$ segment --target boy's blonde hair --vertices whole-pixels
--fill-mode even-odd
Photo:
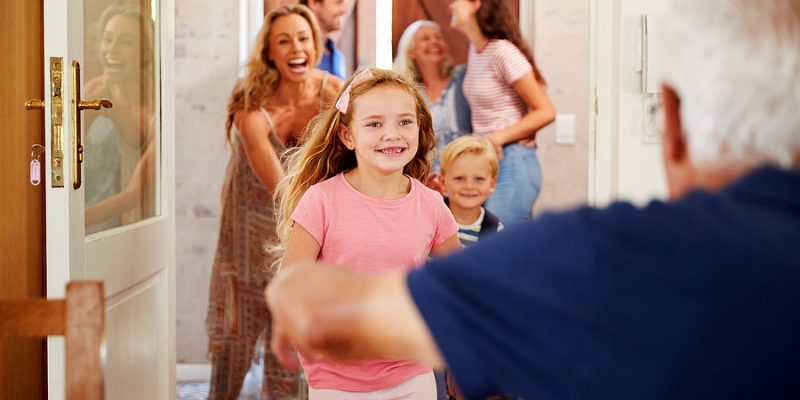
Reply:
[[[414,99],[419,130],[419,144],[415,156],[404,168],[403,173],[422,181],[428,174],[430,167],[430,160],[427,155],[436,147],[436,141],[430,112],[416,84],[408,78],[393,71],[370,68],[371,76],[352,85],[353,78],[361,75],[361,71],[354,73],[343,86],[337,98],[341,98],[343,93],[349,91],[349,106],[344,113],[332,105],[312,120],[306,128],[302,146],[291,150],[287,159],[287,169],[285,177],[279,182],[275,192],[275,200],[277,204],[277,232],[280,243],[276,251],[281,255],[287,244],[292,226],[291,215],[307,189],[311,186],[357,166],[355,152],[347,148],[341,140],[339,134],[342,125],[351,129],[350,125],[354,112],[354,101],[361,95],[376,87],[391,86],[404,90]]]
[[[445,146],[440,156],[440,166],[442,175],[446,175],[447,170],[458,157],[464,154],[475,154],[483,157],[489,162],[491,170],[491,177],[497,178],[499,167],[498,158],[491,142],[486,138],[474,135],[464,135]]]

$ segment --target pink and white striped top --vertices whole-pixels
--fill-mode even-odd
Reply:
[[[470,105],[473,133],[482,136],[487,136],[516,122],[524,116],[529,110],[528,106],[520,96],[512,89],[512,84],[534,70],[521,51],[513,44],[506,40],[491,40],[479,51],[471,44],[469,48],[467,70],[463,84],[463,92]]]

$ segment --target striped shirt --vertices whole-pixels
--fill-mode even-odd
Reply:
[[[463,92],[470,105],[473,130],[476,135],[486,136],[515,123],[529,111],[527,104],[512,88],[512,84],[534,70],[521,51],[513,44],[506,40],[490,40],[481,51],[476,50],[474,46],[470,44],[468,56],[468,67],[463,84]]]
[[[462,247],[468,247],[475,244],[479,241],[481,229],[486,213],[485,207],[481,207],[481,212],[478,218],[472,223],[468,225],[464,225],[458,224],[458,237]],[[498,222],[497,232],[503,231],[503,227],[502,223]]]

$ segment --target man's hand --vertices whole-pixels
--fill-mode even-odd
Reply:
[[[279,363],[288,369],[293,370],[297,370],[300,368],[300,364],[297,352],[290,342],[286,334],[281,331],[276,329],[276,324],[273,322],[272,336],[270,346],[271,350],[276,356]]]
[[[290,351],[294,346],[305,358],[314,359],[318,358],[337,361],[388,358],[425,361],[435,367],[443,365],[442,358],[424,321],[411,298],[406,285],[406,270],[398,269],[379,274],[365,275],[358,274],[346,268],[336,267],[314,262],[299,262],[280,271],[266,289],[265,295],[273,317],[273,334],[272,347],[280,362],[289,368],[296,368],[296,360]]]
[[[354,336],[351,331],[361,316],[360,310],[366,295],[363,283],[364,278],[347,269],[319,264],[312,262],[302,262],[283,270],[274,278],[266,290],[266,298],[273,316],[273,334],[272,347],[280,362],[289,368],[295,367],[296,357],[292,354],[295,348],[308,358],[329,358],[334,359],[358,357],[360,347],[354,345]]]

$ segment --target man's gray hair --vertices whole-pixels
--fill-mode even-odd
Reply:
[[[767,162],[789,167],[800,152],[800,0],[675,0],[672,9],[663,25],[664,49],[663,81],[675,89],[681,100],[681,118],[693,162],[702,163],[726,160],[734,162]]]

